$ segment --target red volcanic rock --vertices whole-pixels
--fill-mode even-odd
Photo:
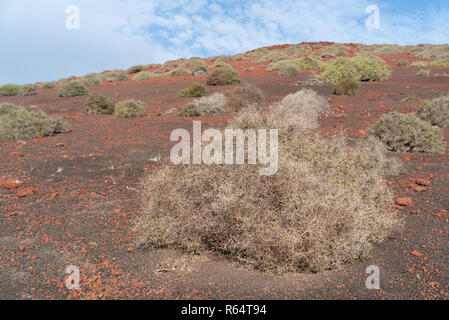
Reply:
[[[37,192],[37,189],[33,187],[30,187],[22,189],[17,192],[17,196],[21,198],[32,195]]]
[[[414,250],[411,252],[411,256],[412,255],[416,257],[421,257],[422,255],[422,253],[418,252],[420,251]]]
[[[413,206],[413,200],[410,198],[398,198],[396,201],[397,205],[404,207]]]
[[[0,188],[10,189],[16,189],[22,186],[23,185],[23,181],[17,179],[11,178],[0,178]]]
[[[21,152],[12,152],[11,151],[10,156],[17,157],[22,157],[25,155]]]

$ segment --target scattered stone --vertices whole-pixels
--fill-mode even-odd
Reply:
[[[420,193],[424,193],[426,190],[426,188],[422,186],[414,186],[413,189],[414,191]]]
[[[414,250],[411,252],[411,256],[412,255],[416,257],[421,257],[422,255],[422,253],[418,252],[420,251]]]
[[[21,198],[35,194],[37,191],[37,189],[33,187],[27,187],[29,188],[25,188],[18,191],[17,194],[18,197]]]
[[[24,182],[20,180],[12,178],[0,178],[0,188],[10,189],[8,190],[16,189],[22,186]]]
[[[12,152],[11,151],[10,156],[15,157],[24,157],[24,154],[21,152]]]
[[[413,200],[410,198],[398,198],[396,202],[398,206],[406,207],[413,206]]]

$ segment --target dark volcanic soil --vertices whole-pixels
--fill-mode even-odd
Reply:
[[[340,270],[314,274],[288,274],[281,277],[243,268],[224,258],[213,256],[189,256],[176,251],[133,249],[132,221],[140,210],[140,179],[159,165],[155,158],[157,154],[166,155],[170,145],[169,134],[174,129],[183,127],[191,130],[192,120],[166,111],[182,106],[191,99],[177,98],[177,92],[194,81],[205,83],[205,77],[183,77],[179,78],[121,82],[89,87],[91,92],[102,93],[115,100],[134,98],[147,102],[146,116],[138,119],[117,119],[112,116],[88,116],[82,113],[85,97],[57,98],[57,89],[40,90],[38,96],[1,98],[1,101],[29,106],[34,105],[51,115],[64,116],[74,129],[66,134],[24,141],[0,143],[0,177],[18,178],[24,185],[14,190],[0,189],[0,299],[233,299],[449,299],[449,216],[449,154],[442,155],[392,154],[403,160],[405,171],[390,181],[397,198],[410,197],[415,205],[411,207],[398,207],[397,214],[405,219],[405,229],[374,249],[370,259],[346,266]],[[363,84],[361,94],[353,97],[336,97],[329,86],[313,87],[317,92],[331,99],[332,111],[321,118],[322,134],[333,134],[342,130],[354,141],[364,134],[363,130],[383,114],[393,110],[411,112],[419,106],[421,99],[431,98],[449,90],[449,77],[416,78],[417,68],[395,68],[390,81]],[[266,63],[260,64],[244,61],[231,63],[241,74],[242,78],[260,87],[266,95],[268,103],[301,89],[295,81],[307,79],[308,72],[297,78],[283,77],[265,71]],[[65,286],[66,268],[74,264],[81,269],[81,290],[68,291]],[[381,290],[369,290],[365,288],[366,268],[370,265],[380,266]],[[202,126],[219,127],[225,124],[229,116],[201,117]],[[381,56],[393,66],[392,59],[411,58],[407,55]],[[417,179],[427,179],[425,187],[417,190]],[[411,93],[418,98],[411,102],[402,102]],[[249,66],[257,66],[253,72],[243,71]],[[429,68],[442,74],[445,68]],[[222,86],[208,91],[222,91]],[[449,143],[449,134],[446,130],[445,137]]]

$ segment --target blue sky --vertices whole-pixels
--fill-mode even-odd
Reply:
[[[53,80],[73,75],[79,75],[111,69],[126,68],[132,65],[154,63],[182,57],[199,56],[204,57],[221,54],[235,54],[268,45],[309,41],[319,41],[414,44],[421,43],[449,43],[449,3],[445,0],[424,1],[386,0],[250,0],[246,1],[224,0],[95,0],[0,0],[0,31],[2,46],[0,64],[0,83],[28,83]],[[79,8],[80,30],[70,30],[66,28],[66,7],[73,4]],[[372,30],[366,29],[365,20],[369,17],[365,9],[370,5],[377,5],[380,10],[380,28]]]

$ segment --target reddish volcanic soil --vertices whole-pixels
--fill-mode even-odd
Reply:
[[[34,105],[51,115],[63,116],[70,122],[72,129],[69,133],[29,140],[0,143],[0,176],[17,180],[0,182],[10,189],[0,187],[0,299],[301,299],[449,299],[449,215],[449,153],[442,155],[390,154],[403,160],[405,171],[390,181],[396,197],[409,206],[397,206],[397,214],[405,220],[405,229],[374,249],[370,259],[345,266],[341,269],[317,274],[290,274],[279,276],[248,270],[224,258],[211,255],[193,257],[174,250],[151,250],[133,249],[134,232],[132,222],[140,210],[140,178],[155,170],[158,163],[152,160],[159,153],[165,156],[169,149],[169,134],[174,129],[183,127],[191,130],[192,120],[167,111],[185,105],[190,99],[177,97],[177,92],[194,81],[205,83],[205,77],[183,77],[179,78],[121,82],[88,87],[91,92],[102,93],[115,100],[134,98],[147,102],[146,116],[136,119],[117,119],[110,115],[88,116],[81,112],[86,97],[57,98],[57,89],[40,90],[36,97],[5,97],[0,101],[29,106]],[[353,143],[360,138],[367,126],[389,111],[414,112],[422,100],[434,97],[449,91],[449,77],[416,78],[417,67],[395,68],[392,60],[406,58],[412,62],[416,59],[403,55],[381,55],[395,71],[389,81],[363,84],[361,94],[351,97],[334,97],[329,86],[312,88],[330,99],[331,111],[321,118],[323,135],[345,131]],[[231,63],[244,79],[260,87],[270,103],[300,89],[295,82],[306,79],[309,74],[305,72],[299,77],[280,77],[275,73],[265,71],[267,64],[242,61]],[[66,268],[74,264],[81,269],[81,289],[70,291],[65,288]],[[370,264],[380,267],[380,290],[369,290],[365,288],[366,269]],[[229,115],[201,118],[203,127],[223,127]],[[412,102],[401,101],[411,93],[418,97]],[[442,74],[447,68],[426,68]],[[225,86],[207,89],[212,92],[224,90]],[[251,72],[243,71],[250,66],[257,67]],[[445,131],[445,137],[449,146],[449,132]]]

